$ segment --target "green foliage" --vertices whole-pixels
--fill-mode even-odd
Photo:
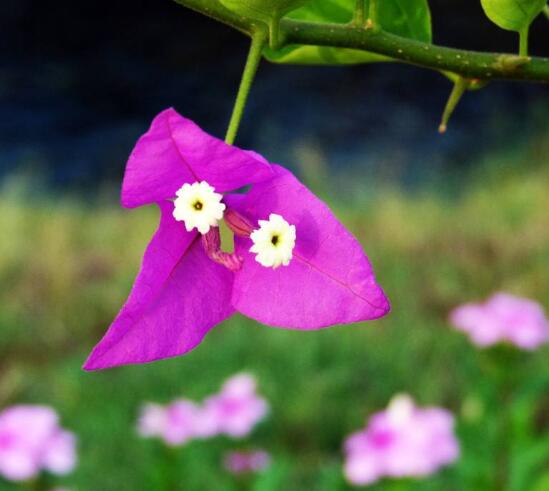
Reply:
[[[481,0],[482,7],[490,20],[503,29],[519,32],[528,27],[531,23],[542,11],[547,4],[547,0]]]
[[[431,42],[431,23],[430,12],[427,0],[377,0],[375,19],[371,19],[374,28],[379,27],[391,33],[424,42]],[[388,58],[370,52],[351,49],[319,46],[292,45],[279,50],[266,50],[265,55],[269,60],[279,63],[312,64],[349,64],[364,63],[387,60]],[[292,12],[288,17],[293,19],[314,22],[323,22],[344,24],[352,21],[356,0],[313,0],[305,6]],[[369,12],[370,2],[365,0],[365,11]]]

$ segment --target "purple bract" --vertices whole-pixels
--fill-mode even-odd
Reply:
[[[337,220],[331,211],[288,171],[267,161],[256,153],[231,146],[207,134],[171,108],[156,116],[150,129],[138,142],[128,162],[122,189],[122,204],[128,208],[157,202],[161,212],[160,225],[145,253],[140,271],[127,301],[105,336],[92,352],[83,368],[93,370],[134,363],[142,363],[183,354],[197,346],[212,327],[238,311],[267,325],[304,330],[379,318],[389,311],[388,300],[376,282],[372,268],[359,243]],[[235,252],[231,254],[220,250],[219,228],[214,223],[222,215],[235,236]],[[249,185],[253,186],[247,194],[223,194]]]

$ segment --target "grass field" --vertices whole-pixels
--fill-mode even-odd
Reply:
[[[78,433],[80,462],[75,473],[55,482],[77,491],[197,490],[334,491],[349,489],[341,474],[341,445],[346,435],[364,426],[365,417],[384,407],[393,394],[407,391],[422,405],[441,405],[455,412],[463,454],[457,464],[423,481],[382,481],[371,490],[472,491],[549,491],[549,347],[531,354],[502,349],[479,351],[460,333],[451,329],[446,319],[450,309],[461,302],[483,298],[498,289],[534,298],[549,308],[549,172],[541,167],[548,145],[540,145],[521,157],[529,166],[521,170],[522,163],[489,165],[468,178],[460,192],[450,199],[432,191],[411,195],[392,189],[378,190],[375,195],[343,207],[334,195],[327,199],[341,219],[363,244],[393,305],[393,312],[382,321],[304,333],[269,328],[237,315],[212,331],[203,344],[187,356],[143,366],[128,367],[97,373],[83,373],[80,366],[124,301],[137,270],[142,252],[157,224],[155,207],[128,211],[109,205],[85,205],[71,199],[31,201],[4,192],[0,204],[0,393],[0,407],[20,402],[52,404],[61,414],[63,425]],[[175,452],[167,452],[158,442],[140,439],[134,430],[137,411],[143,401],[166,402],[180,395],[199,399],[217,390],[225,378],[243,369],[257,374],[260,392],[271,402],[271,416],[243,443],[224,439],[192,443]],[[271,469],[249,483],[238,482],[219,466],[223,450],[253,446],[265,447],[274,456]],[[0,481],[0,490],[18,488]]]

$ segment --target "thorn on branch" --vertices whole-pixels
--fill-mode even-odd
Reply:
[[[439,134],[444,134],[446,132],[448,123],[451,116],[466,90],[472,86],[472,84],[478,85],[478,80],[472,80],[459,76],[455,81],[452,91],[446,104],[438,130]]]

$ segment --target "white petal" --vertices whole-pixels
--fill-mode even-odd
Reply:
[[[260,228],[253,231],[249,236],[253,242],[250,252],[256,254],[256,261],[265,267],[277,268],[281,265],[287,266],[290,262],[292,258],[292,252],[295,245],[296,233],[295,226],[288,223],[282,216],[275,214],[270,214],[269,221],[263,220],[258,221]],[[273,244],[271,239],[275,236],[279,237],[277,243]]]
[[[183,221],[185,225],[186,230],[190,232],[195,228],[202,234],[206,234],[212,226],[217,226],[219,220],[223,219],[223,213],[226,208],[225,204],[221,203],[222,195],[214,192],[216,190],[205,181],[191,184],[186,183],[176,192],[177,198],[175,199],[173,216],[178,221]],[[202,206],[198,211],[195,207],[198,201]]]

